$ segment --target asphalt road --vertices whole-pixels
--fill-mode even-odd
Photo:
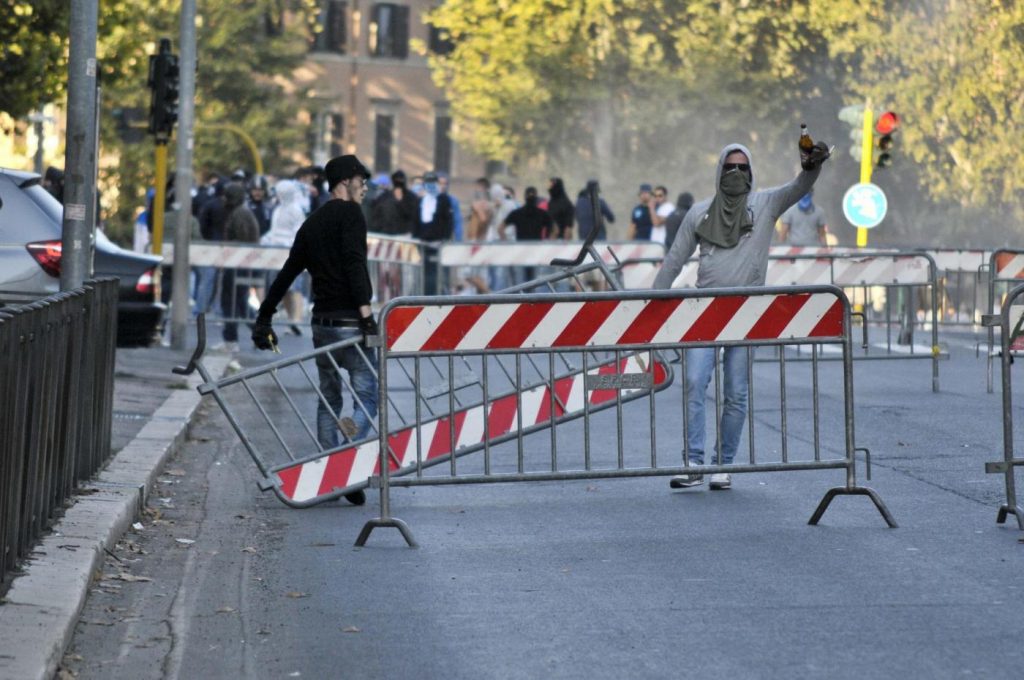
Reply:
[[[374,494],[363,508],[338,501],[305,510],[292,510],[255,488],[256,470],[215,407],[208,403],[189,443],[165,472],[139,529],[126,536],[95,583],[63,666],[81,678],[599,678],[738,677],[746,678],[1019,677],[1024,651],[1014,637],[1024,605],[1024,545],[1014,524],[995,525],[1002,478],[984,473],[984,462],[1001,458],[1001,398],[985,393],[984,364],[964,342],[941,367],[942,392],[933,394],[928,361],[882,361],[856,365],[857,445],[872,449],[874,487],[901,526],[890,530],[865,497],[839,497],[816,528],[806,524],[824,491],[843,482],[841,471],[737,474],[731,491],[670,491],[664,477],[610,480],[395,489],[392,513],[408,522],[422,548],[408,550],[395,530],[376,530],[364,550],[352,547],[360,527],[378,511]],[[835,406],[842,386],[834,365],[822,374],[822,402]],[[808,441],[807,411],[795,395],[789,416],[795,438]],[[766,401],[756,426],[766,448],[780,413]],[[822,416],[826,440],[841,426],[834,408]],[[758,385],[770,384],[771,365],[758,366]],[[286,350],[303,348],[302,339],[286,339]],[[246,354],[242,363],[261,362],[266,357]],[[610,442],[607,422],[595,435]],[[645,434],[628,431],[627,446]]]

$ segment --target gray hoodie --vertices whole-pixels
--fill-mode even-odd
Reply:
[[[776,221],[784,212],[810,190],[820,173],[820,165],[814,171],[803,171],[793,180],[782,186],[751,192],[748,197],[747,210],[752,213],[753,229],[742,236],[734,248],[723,248],[701,240],[696,233],[696,228],[707,212],[712,199],[708,198],[697,203],[688,211],[680,226],[675,239],[653,284],[654,289],[668,289],[700,243],[697,288],[726,288],[764,285],[770,246]],[[751,164],[751,177],[753,185],[753,161],[749,150],[741,144],[730,144],[722,150],[717,166],[715,187],[719,187],[724,161],[730,152],[739,151],[745,154]]]

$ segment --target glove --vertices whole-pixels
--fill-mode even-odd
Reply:
[[[364,338],[372,336],[377,336],[379,333],[379,328],[372,314],[370,316],[359,318],[359,327],[364,336]]]
[[[278,344],[278,338],[273,330],[270,321],[256,319],[257,320],[253,327],[252,335],[252,339],[256,347],[261,350],[275,350]]]
[[[806,171],[811,171],[817,168],[826,160],[830,157],[831,153],[828,146],[825,142],[820,141],[815,143],[811,151],[806,153],[801,152],[800,156],[801,160],[801,167]]]

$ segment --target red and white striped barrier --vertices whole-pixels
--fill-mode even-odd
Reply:
[[[997,252],[995,260],[995,278],[1000,279],[1019,279],[1024,278],[1024,253],[1014,252]]]
[[[389,353],[443,352],[447,351],[608,346],[833,337],[843,335],[843,304],[837,295],[828,292],[814,293],[787,293],[622,300],[594,300],[582,302],[545,302],[419,306],[395,306],[385,316],[386,345]]]
[[[553,259],[574,260],[580,252],[580,244],[569,242],[492,242],[444,243],[440,249],[440,265],[444,267],[465,266],[548,266]],[[616,257],[620,260],[647,258],[664,258],[664,246],[660,243],[645,241],[628,242],[598,242],[594,244],[606,263],[613,263]]]
[[[189,248],[189,266],[210,266],[222,268],[242,268],[268,270],[277,270],[283,267],[289,253],[289,248],[277,246],[231,245],[220,243],[192,243]],[[367,240],[368,261],[401,263],[418,265],[422,263],[422,254],[419,242],[370,235]],[[173,244],[165,243],[162,250],[165,265],[173,264]]]
[[[590,407],[595,410],[616,404],[618,389],[587,391],[584,373],[580,373],[554,380],[555,400],[547,383],[523,391],[518,399],[515,392],[493,400],[484,404],[457,411],[453,414],[455,446],[452,446],[452,420],[448,415],[424,422],[421,427],[409,426],[389,434],[391,475],[407,474],[415,470],[418,451],[423,467],[445,462],[454,451],[456,456],[482,449],[486,437],[490,443],[519,429],[519,405],[521,399],[523,428],[548,425],[584,415],[584,399],[589,398]],[[333,497],[365,486],[370,476],[380,474],[379,440],[375,439],[354,447],[345,448],[316,459],[283,467],[275,471],[278,493],[289,502],[303,504],[318,502],[325,496]],[[662,364],[656,363],[650,368],[642,367],[635,355],[588,371],[589,375],[632,374],[653,373],[654,388],[664,385],[668,372]],[[646,387],[621,390],[622,397],[647,391]]]

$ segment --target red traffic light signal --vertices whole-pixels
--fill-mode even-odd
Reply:
[[[879,115],[875,125],[875,130],[879,135],[886,136],[890,135],[896,131],[901,123],[898,114],[892,111],[886,111]]]

